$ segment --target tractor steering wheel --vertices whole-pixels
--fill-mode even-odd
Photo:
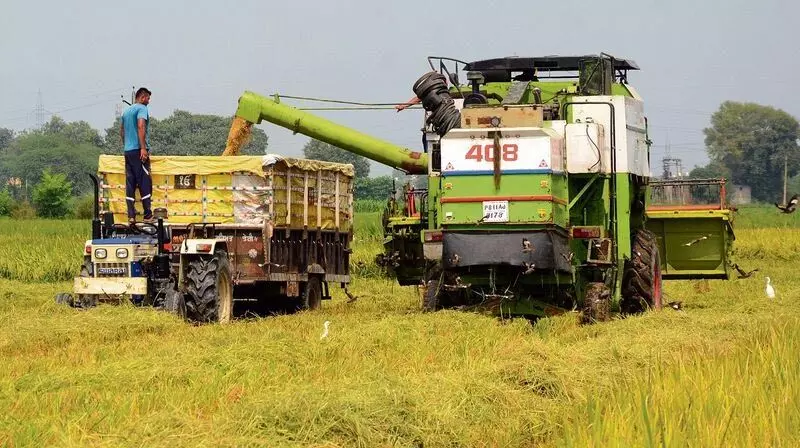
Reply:
[[[136,222],[129,225],[133,230],[139,233],[142,233],[149,236],[155,236],[158,232],[158,228],[154,224],[143,222]]]

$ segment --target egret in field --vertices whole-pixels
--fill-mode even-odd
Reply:
[[[322,335],[320,336],[320,340],[327,338],[328,335],[330,322],[326,320],[324,323],[324,329]]]
[[[776,294],[775,290],[771,284],[771,280],[770,277],[766,277],[766,283],[765,292],[768,298],[773,299],[775,298]]]

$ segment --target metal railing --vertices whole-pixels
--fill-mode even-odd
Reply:
[[[657,180],[651,181],[649,185],[650,194],[648,208],[652,210],[667,209],[700,209],[704,210],[715,209],[724,209],[728,207],[726,195],[725,179],[720,178],[716,179],[679,179]]]

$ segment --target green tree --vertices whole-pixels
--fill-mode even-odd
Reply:
[[[364,199],[385,200],[391,195],[392,187],[392,176],[380,176],[372,178],[357,177],[355,180],[354,191],[354,198],[359,200]],[[398,189],[402,186],[398,185]]]
[[[11,194],[7,188],[0,190],[0,216],[9,216],[14,208],[14,200]]]
[[[46,169],[42,174],[41,180],[34,188],[32,197],[38,216],[50,218],[62,218],[68,215],[70,211],[70,201],[72,194],[72,186],[65,174],[52,174]]]
[[[304,157],[309,159],[327,161],[346,164],[353,164],[356,178],[360,178],[365,179],[369,176],[370,166],[368,159],[319,140],[311,139],[303,148]]]
[[[723,103],[711,118],[711,127],[704,129],[705,141],[711,161],[726,167],[730,172],[733,184],[750,185],[753,199],[770,202],[781,199],[782,192],[784,161],[788,162],[788,172],[791,177],[800,170],[800,149],[797,144],[799,124],[797,120],[789,114],[781,110],[752,103],[740,103],[728,101]]]
[[[0,128],[0,151],[6,148],[11,144],[14,139],[14,131],[9,129],[4,128]]]
[[[102,149],[89,143],[75,143],[64,135],[52,132],[32,132],[19,135],[6,150],[0,152],[0,179],[7,179],[13,177],[24,179],[29,186],[39,182],[43,168],[49,168],[51,172],[64,174],[70,182],[76,194],[85,193],[91,191],[91,182],[87,174],[97,172],[98,157],[102,153]]]
[[[103,146],[103,140],[100,136],[97,130],[93,129],[86,121],[66,122],[58,116],[52,116],[50,121],[44,124],[40,130],[34,131],[31,133],[38,134],[59,136],[64,138],[71,143],[76,145],[83,144],[89,144],[98,147]]]
[[[223,152],[232,121],[232,117],[193,114],[185,111],[177,110],[169,117],[162,120],[150,119],[149,129],[151,149],[154,155],[219,155]],[[249,142],[240,150],[242,155],[260,155],[265,154],[268,143],[268,137],[262,129],[252,127],[252,133]],[[107,153],[118,154],[122,153],[122,146],[120,140],[120,122],[118,118],[113,125],[105,131],[105,149]]]
[[[719,162],[712,161],[708,165],[700,167],[696,167],[690,171],[688,177],[694,179],[726,178],[726,179],[730,180],[731,173],[724,165]]]

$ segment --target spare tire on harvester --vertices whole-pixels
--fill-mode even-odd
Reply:
[[[662,285],[660,257],[656,235],[649,231],[640,228],[633,236],[631,259],[625,262],[622,286],[622,297],[620,307],[622,312],[626,314],[642,313],[647,309],[662,309]]]

